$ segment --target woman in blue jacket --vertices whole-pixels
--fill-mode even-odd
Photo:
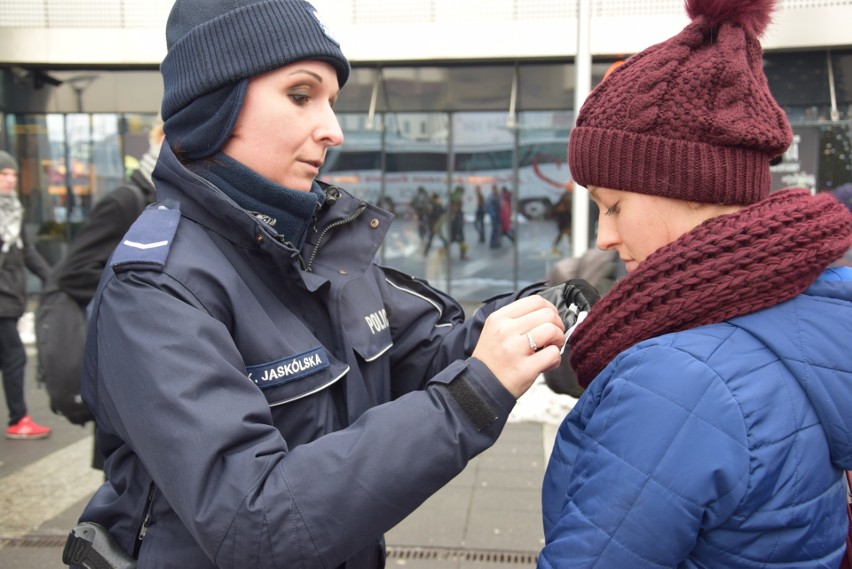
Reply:
[[[543,486],[545,545],[539,559],[539,568],[837,568],[844,550],[847,527],[842,471],[852,467],[852,269],[826,268],[850,246],[852,217],[829,193],[812,196],[808,190],[784,190],[770,194],[770,163],[791,144],[791,127],[767,88],[758,38],[768,23],[773,2],[687,1],[691,21],[681,33],[628,59],[588,96],[569,140],[569,162],[573,178],[587,188],[600,210],[597,246],[618,252],[629,272],[594,308],[571,336],[571,363],[586,390],[559,429]]]
[[[426,283],[373,262],[393,216],[337,188],[314,181],[329,149],[344,140],[332,107],[350,72],[350,65],[309,4],[301,0],[178,0],[173,6],[166,29],[168,52],[161,67],[164,83],[162,114],[166,136],[153,176],[159,201],[146,209],[117,246],[93,299],[82,382],[83,398],[97,420],[97,444],[104,456],[106,481],[86,507],[80,519],[102,525],[126,554],[137,558],[139,568],[378,568],[384,566],[383,534],[463,469],[468,460],[495,442],[515,402],[542,371],[558,364],[566,325],[553,303],[534,293],[547,291],[568,317],[560,290],[534,288],[493,301],[467,323],[458,304]]]

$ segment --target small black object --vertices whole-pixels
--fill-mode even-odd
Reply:
[[[67,565],[74,566],[84,569],[131,569],[136,567],[137,562],[119,547],[107,529],[100,525],[92,522],[81,522],[71,530],[65,545],[62,556],[62,561]]]

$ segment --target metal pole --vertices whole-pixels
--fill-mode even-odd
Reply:
[[[65,222],[65,236],[66,242],[70,242],[72,237],[71,221],[74,205],[75,207],[75,197],[73,191],[72,164],[71,159],[71,148],[70,135],[68,121],[68,115],[64,113],[63,118],[64,144],[65,176],[66,192],[65,207],[66,205]]]
[[[591,0],[578,0],[577,47],[575,62],[575,88],[574,109],[575,125],[577,115],[591,88],[591,51],[590,44],[591,12]],[[589,197],[587,189],[575,184],[572,199],[573,218],[572,229],[572,248],[573,256],[580,257],[589,247]]]
[[[513,141],[512,166],[512,193],[511,202],[512,212],[511,219],[513,235],[516,236],[512,239],[513,261],[513,282],[512,289],[516,291],[519,287],[519,280],[520,264],[519,260],[518,199],[520,188],[519,164],[520,152],[520,127],[516,110],[517,96],[519,81],[519,67],[516,62],[513,71],[513,76],[510,103],[509,122],[507,126],[511,129]]]
[[[517,62],[513,69],[513,76],[510,94],[509,108],[507,118],[507,128],[514,129],[518,127],[518,124],[516,118],[517,95],[519,75]]]
[[[373,130],[375,127],[375,117],[378,95],[381,84],[381,68],[377,67],[375,74],[370,103],[366,120],[365,125],[366,130]]]
[[[827,50],[827,66],[829,82],[830,102],[831,104],[830,117],[833,122],[839,121],[839,113],[837,105],[833,67],[831,50]]]

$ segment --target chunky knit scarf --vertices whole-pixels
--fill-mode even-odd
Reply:
[[[0,195],[0,241],[2,241],[2,246],[0,246],[0,252],[6,253],[10,250],[12,246],[22,247],[22,243],[20,238],[23,213],[23,208],[21,203],[18,198],[14,193]]]
[[[782,190],[738,212],[709,220],[652,254],[597,303],[571,337],[571,365],[584,388],[620,353],[641,341],[668,333],[685,330],[751,313],[790,299],[804,291],[832,261],[843,255],[852,243],[852,215],[828,193],[812,197],[808,190]]]

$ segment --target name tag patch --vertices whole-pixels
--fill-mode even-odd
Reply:
[[[265,389],[281,385],[310,375],[329,367],[330,363],[328,355],[322,346],[313,350],[279,360],[274,362],[248,367],[248,377],[258,385],[261,389]]]

